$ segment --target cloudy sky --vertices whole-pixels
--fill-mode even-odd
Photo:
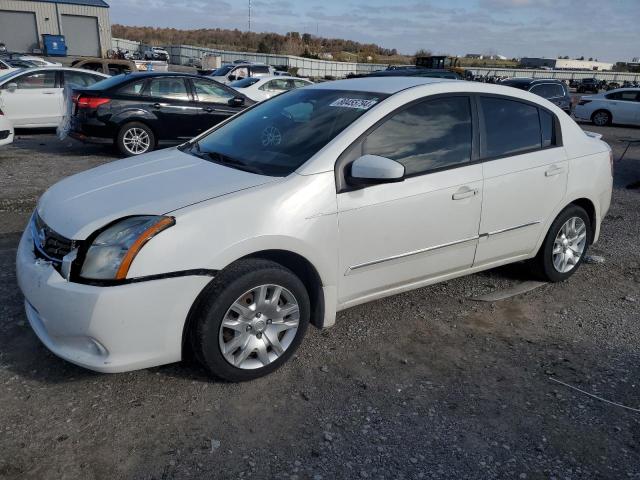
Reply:
[[[492,52],[510,56],[577,56],[594,57],[604,61],[629,60],[640,55],[640,0],[330,0],[252,0],[252,30],[279,32],[295,31],[370,42],[411,54],[421,47],[438,53],[463,54]],[[112,23],[181,28],[230,28],[247,29],[249,0],[106,0],[111,6]]]

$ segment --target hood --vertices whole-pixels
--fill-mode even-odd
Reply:
[[[161,215],[192,204],[274,181],[277,177],[262,176],[213,163],[182,152],[175,147],[141,156],[112,162],[67,178],[54,185],[41,197],[37,209],[40,216],[53,230],[70,239],[82,240],[104,225],[123,217],[133,215]]]

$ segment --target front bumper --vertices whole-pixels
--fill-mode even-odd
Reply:
[[[108,373],[128,371],[181,361],[183,327],[189,311],[196,298],[211,278],[206,276],[187,276],[161,279],[108,287],[86,285],[66,281],[50,264],[35,257],[30,229],[26,229],[21,239],[17,255],[17,277],[19,286],[25,297],[26,315],[35,333],[46,347],[58,356],[77,365],[96,371]]]

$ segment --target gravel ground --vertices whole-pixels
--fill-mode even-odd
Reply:
[[[604,263],[585,264],[567,283],[545,286],[515,298],[494,303],[475,302],[471,297],[509,287],[529,278],[524,266],[514,265],[428,287],[340,312],[335,328],[324,331],[312,329],[294,359],[274,375],[247,384],[214,383],[193,361],[123,374],[106,375],[89,372],[54,357],[40,344],[26,322],[14,273],[14,257],[19,235],[40,193],[60,178],[116,158],[109,148],[58,141],[52,134],[19,135],[13,146],[0,150],[0,473],[0,478],[67,479],[137,478],[141,479],[206,478],[329,479],[344,478],[539,479],[640,478],[640,413],[598,400],[551,380],[555,379],[628,407],[640,408],[639,348],[640,344],[640,190],[625,187],[640,180],[640,146],[632,146],[616,169],[614,201],[604,224],[601,238],[590,254],[604,256]],[[584,127],[604,134],[619,158],[629,138],[640,139],[640,128],[602,128]]]

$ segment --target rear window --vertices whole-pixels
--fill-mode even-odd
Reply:
[[[116,76],[107,78],[101,81],[96,83],[87,89],[94,90],[105,90],[110,89],[116,87],[121,84],[128,81],[131,77],[125,74],[121,74]]]
[[[518,101],[489,97],[481,97],[480,101],[484,118],[485,130],[484,140],[482,144],[483,156],[488,158],[512,155],[541,148],[541,131],[538,110],[535,106]]]
[[[146,80],[139,80],[137,81],[129,82],[118,90],[118,94],[129,95],[140,95],[143,89]]]

